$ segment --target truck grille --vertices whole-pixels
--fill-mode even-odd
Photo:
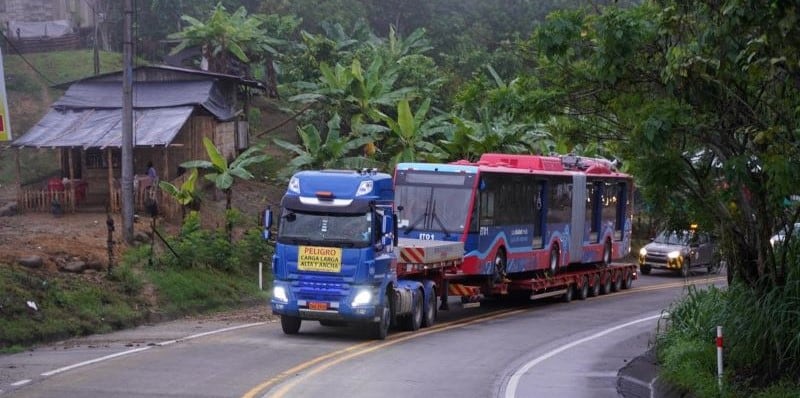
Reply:
[[[299,299],[304,300],[329,301],[338,301],[342,298],[350,295],[350,289],[349,285],[342,283],[327,282],[307,281],[298,281],[294,289]]]

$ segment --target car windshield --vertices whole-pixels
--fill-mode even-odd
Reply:
[[[694,234],[690,232],[686,231],[662,231],[654,240],[655,243],[677,245],[687,245]]]
[[[360,214],[341,214],[309,213],[293,212],[288,209],[281,218],[277,240],[281,243],[294,244],[313,244],[343,247],[364,247],[369,244],[372,230],[372,213]]]

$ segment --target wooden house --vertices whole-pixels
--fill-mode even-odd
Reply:
[[[133,70],[134,144],[133,156],[137,207],[142,203],[143,188],[149,183],[145,178],[148,163],[152,162],[161,179],[179,185],[181,171],[179,165],[187,160],[208,159],[202,138],[209,137],[229,161],[248,147],[248,126],[245,117],[249,97],[263,89],[260,83],[235,76],[167,66],[142,66]],[[60,159],[61,176],[35,186],[19,187],[18,207],[23,211],[29,210],[48,211],[54,198],[58,198],[67,211],[83,206],[110,206],[115,212],[120,210],[121,147],[122,143],[122,72],[114,72],[72,82],[63,96],[51,106],[51,110],[29,131],[11,143],[14,148],[51,148]],[[170,201],[160,197],[160,202],[167,206]]]

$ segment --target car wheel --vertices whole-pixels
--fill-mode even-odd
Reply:
[[[680,272],[682,277],[686,278],[690,276],[691,261],[687,259],[688,260],[684,261],[681,267]]]

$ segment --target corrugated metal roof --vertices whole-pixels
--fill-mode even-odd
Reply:
[[[155,108],[194,105],[202,106],[218,119],[224,121],[229,120],[234,117],[231,107],[219,91],[213,80],[198,80],[194,81],[150,82],[134,82],[133,87],[133,108]],[[60,99],[53,104],[53,108],[93,108],[97,109],[112,108],[122,108],[122,84],[118,82],[95,82],[87,81],[73,84]]]
[[[24,135],[13,142],[11,146],[22,147],[53,148],[64,147],[81,147],[85,148],[96,147],[121,147],[122,139],[122,130],[121,125],[122,109],[53,109]],[[181,106],[168,108],[138,109],[134,110],[134,145],[139,147],[148,146],[166,146],[173,140],[192,113],[194,106]]]

